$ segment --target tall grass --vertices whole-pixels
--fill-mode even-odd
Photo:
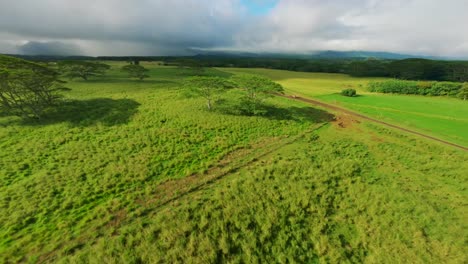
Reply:
[[[318,137],[304,137],[203,188],[188,194],[162,207],[146,204],[139,217],[130,219],[117,229],[114,236],[99,238],[95,244],[88,244],[71,256],[65,257],[64,262],[108,261],[162,263],[188,261],[198,263],[214,262],[243,263],[287,262],[306,263],[322,262],[329,263],[355,262],[384,263],[406,262],[417,263],[463,263],[466,259],[464,239],[467,227],[464,221],[466,210],[462,205],[466,196],[466,179],[462,176],[467,164],[459,165],[466,155],[458,152],[418,141],[378,127],[369,126],[345,131],[332,127],[321,131]],[[379,133],[378,138],[362,138],[363,133]],[[439,159],[442,155],[451,159]]]

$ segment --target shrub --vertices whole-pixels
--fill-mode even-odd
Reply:
[[[357,94],[355,89],[346,89],[342,91],[341,94],[341,95],[351,97],[355,97]]]

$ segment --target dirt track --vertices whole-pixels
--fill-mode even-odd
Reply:
[[[427,135],[411,130],[395,125],[388,123],[372,118],[363,115],[349,110],[319,101],[311,99],[294,96],[290,96],[278,94],[279,96],[291,99],[308,103],[316,105],[333,110],[345,113],[354,116],[358,117],[362,119],[370,121],[390,127],[409,133],[428,139],[447,145],[461,149],[468,152],[468,148],[463,146],[459,145],[446,141]]]

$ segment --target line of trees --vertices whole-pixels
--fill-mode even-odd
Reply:
[[[406,80],[426,80],[443,81],[464,82],[468,82],[468,61],[451,61],[420,59],[412,59],[394,60],[369,58],[365,59],[361,58],[338,58],[328,59],[286,58],[278,57],[274,58],[262,57],[248,57],[199,55],[188,57],[151,56],[145,57],[80,57],[70,58],[74,61],[78,60],[87,61],[98,61],[102,60],[111,61],[159,61],[166,65],[177,65],[181,67],[191,68],[196,71],[205,67],[228,67],[251,68],[264,68],[306,72],[343,73],[361,77],[389,77]],[[31,57],[31,59],[54,60],[60,60],[60,57],[43,57]]]
[[[464,82],[468,82],[468,62],[464,61],[443,61],[423,59],[388,60],[374,59],[319,59],[321,60],[274,58],[245,58],[205,57],[204,56],[191,58],[204,67],[228,67],[251,68],[263,68],[307,72],[342,73],[357,77],[389,77],[406,80],[420,80],[441,81]],[[181,58],[170,58],[164,58],[166,65],[177,65]]]
[[[426,81],[416,81],[394,80],[389,80],[385,81],[379,81],[369,82],[368,87],[369,91],[374,92],[384,93],[405,94],[410,94],[432,96],[447,96],[458,97],[466,100],[467,95],[468,91],[468,83],[463,83]]]

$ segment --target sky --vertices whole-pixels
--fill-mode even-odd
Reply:
[[[38,55],[142,56],[175,55],[190,55],[202,51],[227,51],[293,53],[301,54],[324,50],[351,51],[382,51],[421,55],[456,57],[468,57],[468,0],[264,0],[66,0],[0,0],[0,53]]]

